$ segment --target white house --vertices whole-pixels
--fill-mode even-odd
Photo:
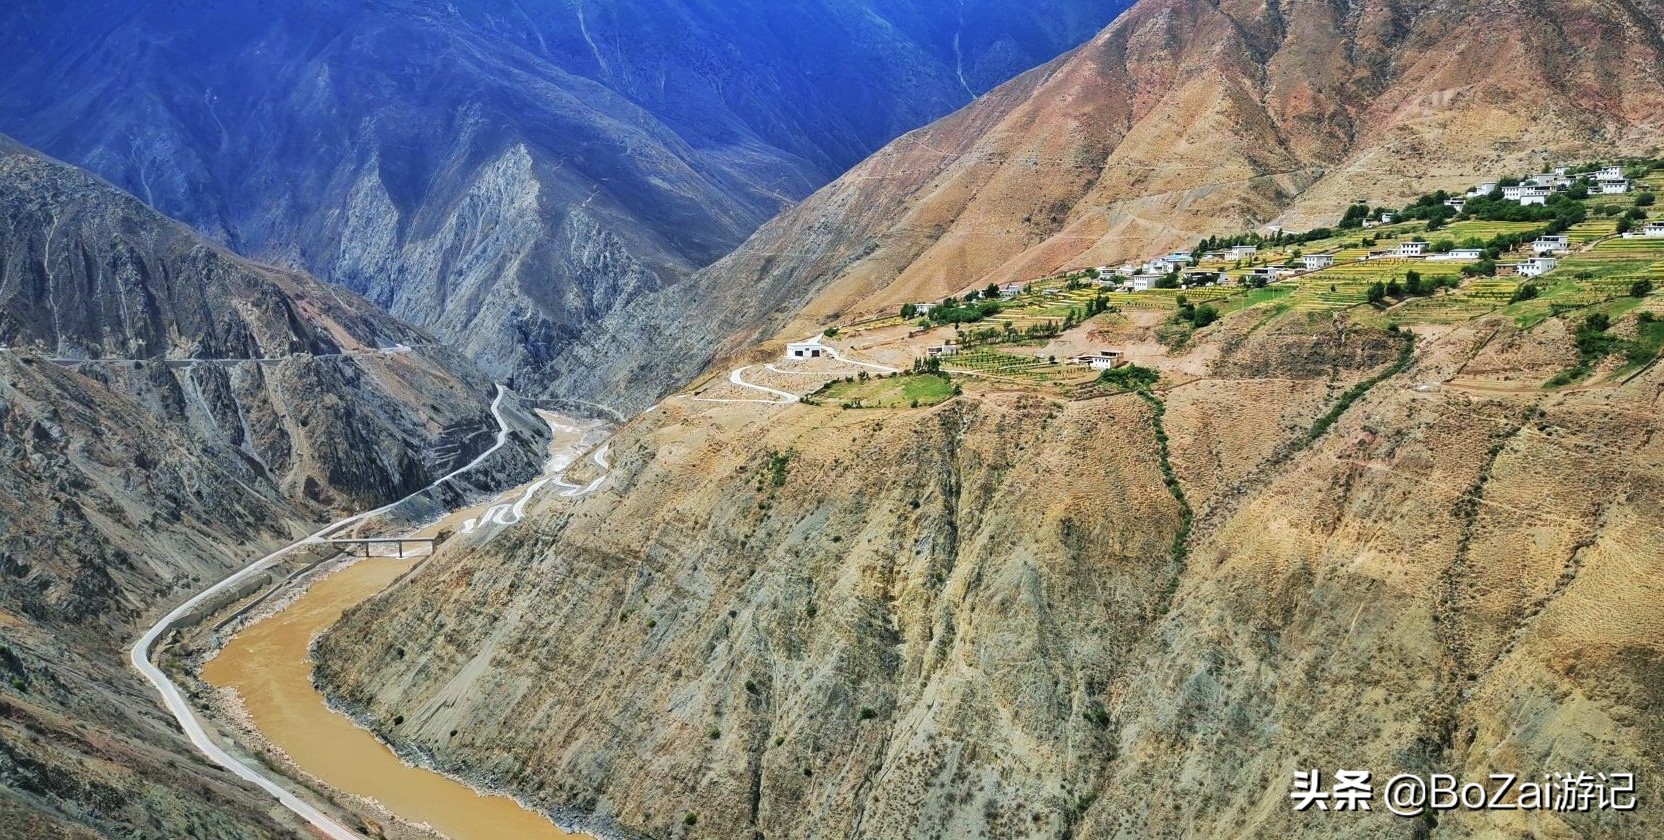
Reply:
[[[1456,261],[1478,261],[1482,259],[1484,253],[1482,249],[1462,248],[1464,249],[1454,249],[1446,253],[1429,257],[1430,260]]]
[[[938,346],[930,347],[926,349],[927,356],[934,358],[939,358],[955,356],[959,353],[959,345],[948,343]]]
[[[807,342],[795,342],[787,344],[786,355],[786,360],[791,361],[823,358],[831,355],[828,349],[818,342],[811,341]]]
[[[1521,276],[1534,278],[1552,271],[1557,265],[1557,259],[1550,257],[1536,257],[1519,265],[1517,273]]]
[[[913,305],[915,314],[920,316],[927,315],[939,304],[929,303],[917,303]]]
[[[1025,288],[1020,284],[1010,283],[999,286],[999,295],[1002,300],[1010,300],[1022,294]]]
[[[1664,221],[1650,221],[1639,232],[1642,237],[1652,238],[1657,237],[1664,237]]]
[[[1444,202],[1445,206],[1449,207],[1458,213],[1462,212],[1465,208],[1466,204],[1466,200],[1462,198],[1451,198]]]
[[[1290,276],[1294,273],[1293,270],[1274,266],[1263,266],[1254,268],[1250,273],[1249,276],[1256,279],[1263,279],[1268,282],[1275,282],[1280,279]]]
[[[1466,198],[1473,198],[1486,196],[1493,192],[1497,189],[1497,184],[1494,182],[1478,184],[1466,194]]]
[[[1318,254],[1316,255],[1306,255],[1302,258],[1304,263],[1305,269],[1309,271],[1314,271],[1332,267],[1335,263],[1335,257],[1331,254]]]
[[[1428,243],[1421,241],[1410,241],[1399,244],[1392,255],[1401,258],[1421,258],[1426,256],[1428,247]]]
[[[1593,173],[1596,181],[1619,180],[1624,180],[1625,176],[1621,166],[1607,166]]]
[[[1123,352],[1112,350],[1101,350],[1095,353],[1073,357],[1068,361],[1072,364],[1089,366],[1092,370],[1110,370],[1121,366],[1127,363]]]
[[[1535,255],[1542,255],[1569,252],[1569,237],[1561,235],[1556,236],[1544,236],[1539,238],[1532,243],[1531,247]]]
[[[1379,219],[1380,223],[1386,225],[1394,224],[1397,220],[1397,215],[1393,213],[1382,213]]]
[[[1615,179],[1606,179],[1602,178],[1597,183],[1597,188],[1599,193],[1605,195],[1617,195],[1629,193],[1630,188],[1630,181],[1621,178]]]
[[[1257,246],[1249,245],[1240,245],[1232,247],[1229,251],[1230,258],[1234,260],[1244,259],[1253,257],[1257,254],[1258,250]]]

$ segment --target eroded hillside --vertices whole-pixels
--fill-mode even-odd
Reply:
[[[1645,583],[1660,530],[1656,423],[1663,372],[1567,393],[1419,386],[1453,379],[1497,344],[1527,333],[1496,320],[1396,335],[1298,313],[1230,319],[1201,335],[1187,356],[1219,352],[1205,377],[1176,376],[1150,400],[1134,394],[1075,401],[979,385],[937,407],[899,411],[721,405],[678,398],[631,424],[613,446],[617,470],[601,495],[572,507],[547,503],[529,528],[484,544],[453,543],[423,573],[350,615],[321,645],[321,679],[399,747],[578,819],[648,836],[805,837],[1411,836],[1436,827],[1381,812],[1310,819],[1287,806],[1293,770],[1305,767],[1536,774],[1571,767],[1656,773],[1653,718],[1661,602]],[[1438,835],[1649,834],[1647,815],[1498,815],[1444,817]],[[1384,374],[1359,400],[1339,402],[1348,385]],[[1163,436],[1178,492],[1163,480]]]
[[[709,353],[735,354],[767,338],[795,339],[823,328],[995,283],[1024,282],[1059,271],[1143,259],[1202,239],[1275,223],[1294,231],[1331,223],[1356,199],[1393,207],[1420,193],[1469,187],[1476,172],[1532,171],[1550,161],[1585,160],[1616,153],[1644,154],[1664,143],[1663,8],[1657,2],[1384,0],[1337,3],[1314,0],[1145,0],[1079,49],[1012,81],[951,116],[896,140],[839,179],[763,227],[735,252],[699,275],[697,289],[650,297],[609,323],[606,340],[573,351],[611,383],[634,381],[642,364],[619,347],[651,347],[653,367],[702,368]]]
[[[29,825],[29,836],[123,835],[218,838],[288,837],[296,826],[269,801],[200,758],[149,689],[125,664],[125,649],[154,618],[227,574],[341,514],[389,502],[424,486],[491,445],[498,427],[489,407],[497,389],[469,363],[343,290],[330,290],[310,277],[242,261],[89,174],[41,157],[0,136],[0,630],[0,825]],[[502,471],[535,473],[540,442],[529,426],[514,435]]]

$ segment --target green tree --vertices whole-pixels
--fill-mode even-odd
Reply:
[[[1482,276],[1486,277],[1495,276],[1498,267],[1493,259],[1484,259],[1466,266],[1462,267],[1462,275],[1473,277],[1478,277]]]
[[[1642,279],[1635,282],[1630,286],[1629,293],[1631,297],[1642,298],[1651,294],[1654,288],[1654,284],[1652,280],[1648,279]]]
[[[994,283],[989,283],[982,292],[984,298],[990,300],[998,299],[1000,296],[1000,290],[998,285]]]

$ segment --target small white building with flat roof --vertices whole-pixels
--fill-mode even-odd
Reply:
[[[1124,352],[1105,349],[1090,354],[1086,354],[1074,357],[1069,360],[1071,364],[1087,366],[1094,370],[1110,370],[1121,366],[1127,363]]]
[[[1313,255],[1306,255],[1302,257],[1305,269],[1309,271],[1314,271],[1328,268],[1335,265],[1335,256],[1332,254],[1317,254]]]
[[[1570,248],[1569,237],[1561,235],[1554,236],[1543,236],[1534,241],[1531,246],[1533,253],[1537,255],[1544,255],[1569,252]]]
[[[1518,267],[1518,275],[1526,277],[1535,278],[1554,270],[1559,262],[1553,257],[1537,257],[1521,263]]]
[[[787,361],[800,361],[812,359],[826,358],[831,356],[828,348],[818,342],[794,342],[787,345],[785,357]]]
[[[1429,257],[1429,260],[1442,261],[1478,261],[1482,259],[1484,253],[1483,249],[1465,248],[1457,248],[1444,254],[1440,254]]]

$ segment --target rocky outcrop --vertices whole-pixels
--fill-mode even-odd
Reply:
[[[1145,399],[1134,395],[1066,403],[1035,395],[977,392],[928,410],[714,407],[675,399],[629,425],[614,443],[615,473],[599,495],[578,503],[546,502],[522,531],[448,545],[421,574],[356,610],[320,642],[321,681],[394,743],[455,772],[607,826],[655,837],[914,837],[1440,836],[1653,835],[1649,815],[1479,813],[1410,822],[1386,813],[1299,815],[1287,802],[1296,768],[1535,775],[1572,767],[1655,774],[1656,625],[1664,604],[1646,583],[1647,546],[1664,534],[1656,490],[1659,371],[1605,391],[1548,398],[1417,391],[1413,383],[1451,377],[1499,324],[1421,339],[1409,368],[1370,389],[1314,440],[1311,431],[1353,382],[1395,369],[1401,338],[1355,327],[1344,337],[1297,314],[1254,331],[1229,322],[1205,340],[1231,343],[1207,377]],[[1231,355],[1290,360],[1271,378],[1250,378]]]
[[[635,381],[593,383],[583,359],[644,296],[670,290],[738,245],[762,223],[897,135],[968,103],[976,95],[1084,40],[1124,8],[1126,2],[971,0],[961,3],[596,3],[532,0],[457,4],[418,0],[371,4],[301,4],[278,16],[242,8],[81,0],[49,7],[13,4],[0,13],[0,52],[20,57],[0,70],[0,129],[103,175],[151,204],[253,257],[303,268],[352,288],[466,353],[493,376],[587,400],[614,389],[633,393],[624,410],[682,384],[685,365],[638,364]]]
[[[246,262],[91,176],[0,139],[0,627],[0,788],[0,823],[75,836],[75,826],[103,835],[224,838],[289,837],[298,827],[272,810],[269,799],[205,764],[125,661],[125,648],[151,618],[250,561],[340,515],[378,506],[416,491],[493,445],[499,428],[489,409],[497,388],[466,360],[344,290],[332,289],[305,275]],[[533,419],[510,406],[517,419],[493,478],[508,483],[537,471],[546,439]]]

